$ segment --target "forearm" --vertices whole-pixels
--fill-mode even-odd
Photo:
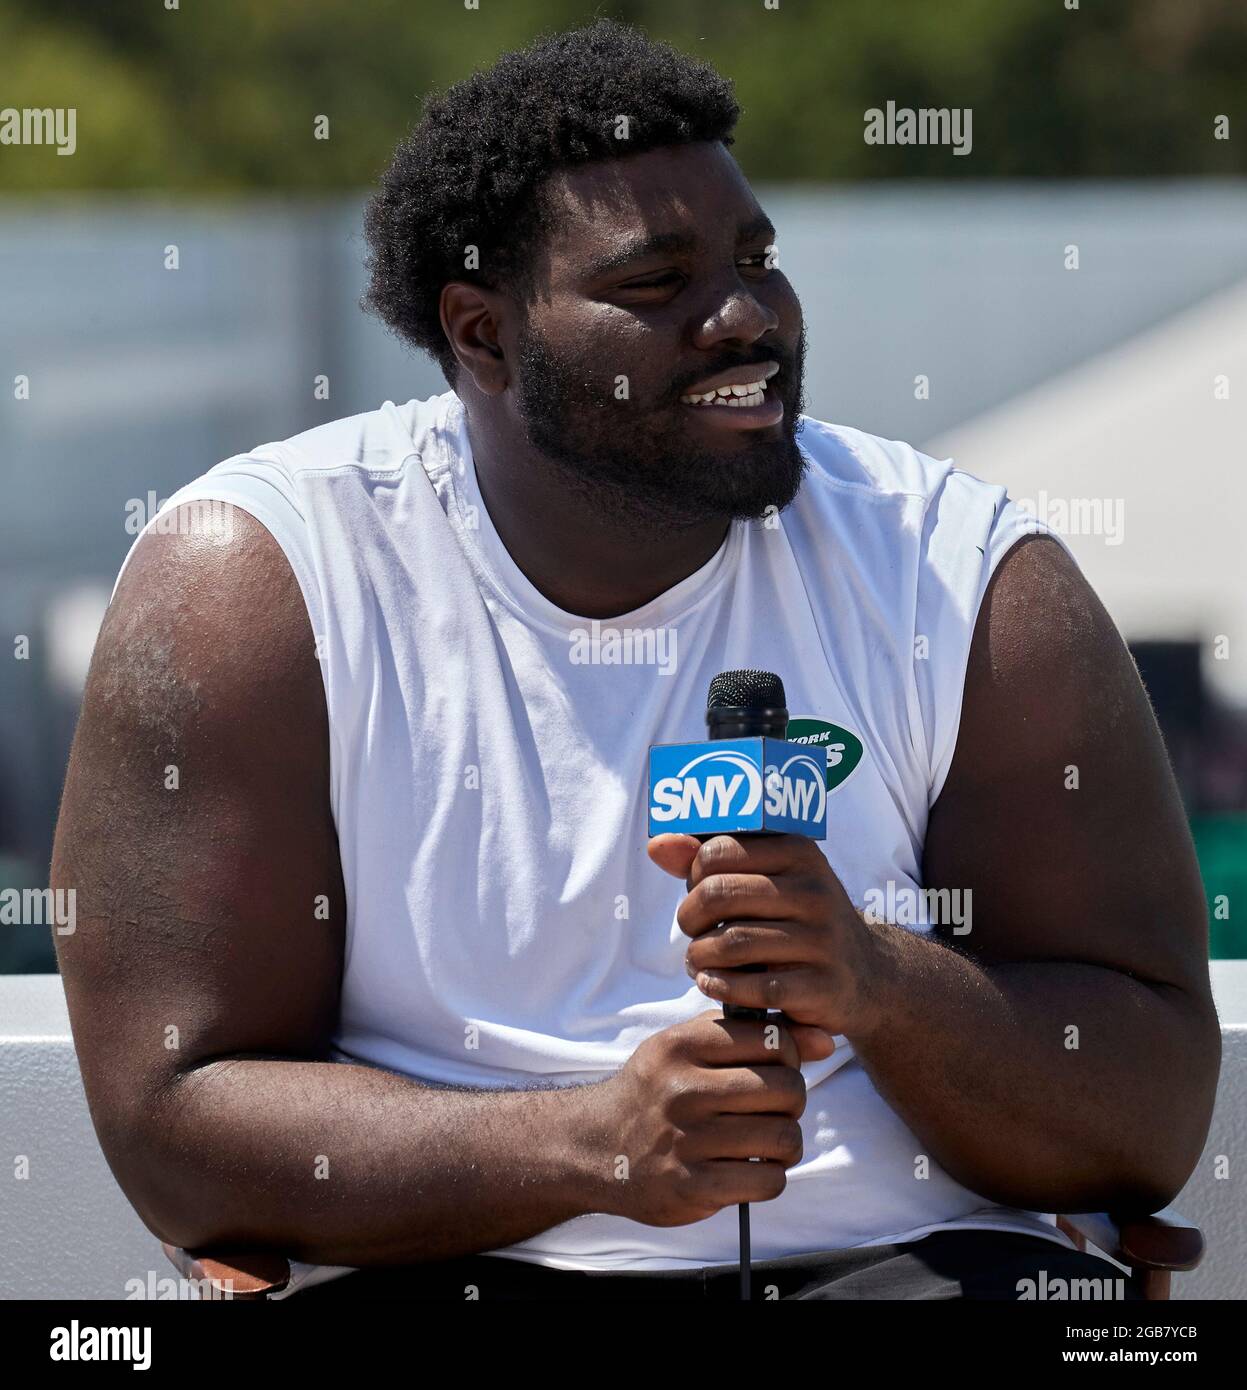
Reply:
[[[1189,1175],[1205,1138],[1216,1078],[1220,1043],[1216,1018],[1176,988],[1153,985],[1105,967],[1076,962],[1030,962],[985,966],[935,940],[887,924],[873,927],[879,949],[875,1001],[881,1022],[862,1037],[849,1037],[877,1087],[946,1171],[966,1186],[998,1202],[1041,1210],[1089,1210],[1130,1201],[1151,1209],[1168,1202]]]
[[[179,1075],[143,1129],[127,1137],[128,1171],[141,1174],[126,1190],[160,1236],[183,1246],[251,1244],[275,1248],[308,1262],[359,1266],[434,1260],[504,1247],[601,1206],[610,1176],[609,1161],[600,1159],[593,1118],[597,1085],[534,1091],[461,1091],[430,1087],[374,1068],[325,1062],[228,1058]]]

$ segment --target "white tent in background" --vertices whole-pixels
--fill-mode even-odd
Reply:
[[[1128,639],[1228,639],[1228,659],[1219,659],[1205,646],[1204,674],[1220,696],[1247,705],[1247,281],[1241,283],[927,443],[925,451],[990,481],[1006,484],[1011,497],[1027,502],[1065,536],[1093,586]]]

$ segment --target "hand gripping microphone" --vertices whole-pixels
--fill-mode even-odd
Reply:
[[[649,775],[649,835],[675,832],[693,834],[703,839],[719,833],[794,833],[821,840],[826,837],[826,764],[806,746],[785,741],[789,715],[783,683],[776,674],[754,670],[722,672],[710,684],[706,715],[708,742],[651,747]],[[749,1206],[743,1202],[739,1208],[741,1299],[751,1298]],[[765,1022],[769,1013],[766,1009],[724,1005],[725,1018]]]

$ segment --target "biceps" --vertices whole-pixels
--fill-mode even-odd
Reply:
[[[931,815],[924,857],[928,886],[972,889],[973,929],[960,943],[993,959],[1060,959],[1089,961],[1175,984],[1197,983],[1206,958],[1206,924],[1202,892],[1190,834],[1155,721],[1131,658],[1103,607],[1064,552],[1048,540],[1025,543],[1006,556],[993,579],[979,617],[970,659],[958,746],[947,784]]]
[[[238,577],[211,614],[202,609],[177,559],[148,557],[147,599],[113,604],[100,634],[68,772],[52,863],[53,884],[76,892],[77,930],[57,943],[74,1035],[92,1108],[128,1111],[177,1072],[209,1057],[239,1052],[322,1055],[335,1019],[345,910],[336,842],[327,803],[322,698],[317,671],[282,648],[281,594],[268,590],[264,622],[249,628],[245,609],[256,599]],[[275,613],[278,633],[262,630]]]

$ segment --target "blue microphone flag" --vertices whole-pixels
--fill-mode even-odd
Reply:
[[[818,840],[826,839],[826,762],[807,746],[773,738],[751,737],[690,743],[652,746],[649,758],[649,834],[682,833],[701,835],[740,832],[791,833]]]

